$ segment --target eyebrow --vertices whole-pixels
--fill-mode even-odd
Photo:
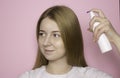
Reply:
[[[42,32],[46,32],[43,30],[39,30],[39,33],[41,31]],[[57,32],[61,32],[59,31],[52,31],[52,33]]]
[[[45,32],[44,30],[39,30],[40,33],[40,31]]]

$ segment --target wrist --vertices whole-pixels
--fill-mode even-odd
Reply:
[[[114,36],[113,44],[116,45],[114,46],[120,45],[120,35],[118,34],[115,35],[117,36]]]

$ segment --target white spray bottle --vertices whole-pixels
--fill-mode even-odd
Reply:
[[[113,50],[112,49],[111,45],[108,39],[104,33],[99,37],[97,44],[98,43],[100,49],[102,53],[105,53],[111,51],[109,50]],[[90,14],[91,20],[95,15],[95,13],[91,11],[90,10]],[[99,22],[95,22],[94,25],[93,30],[94,32],[95,27],[99,25],[97,24],[101,24]]]

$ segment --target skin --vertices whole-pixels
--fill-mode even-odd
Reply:
[[[49,62],[47,66],[46,67],[46,71],[52,74],[63,74],[69,71],[70,71],[70,70],[72,66],[68,65],[67,62],[67,58],[65,54],[65,49],[63,41],[61,37],[60,31],[56,22],[47,17],[46,18],[42,20],[40,27],[39,38],[39,45],[42,53]]]
[[[115,30],[109,20],[107,19],[102,11],[98,9],[91,9],[93,10],[89,10],[94,12],[99,15],[92,18],[94,19],[91,19],[90,24],[89,22],[90,26],[89,31],[91,32],[93,32],[93,42],[94,40],[96,42],[99,38],[101,34],[105,33],[108,38],[110,42],[114,44],[118,50],[118,51],[120,55],[120,36]],[[94,22],[100,22],[99,26],[96,27],[94,31],[95,32],[92,31]]]

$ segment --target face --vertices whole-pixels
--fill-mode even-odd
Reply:
[[[47,17],[43,19],[40,25],[39,38],[39,43],[40,49],[42,53],[45,57],[47,60],[52,61],[59,60],[63,59],[66,60],[65,51],[65,49],[63,41],[61,37],[61,35],[60,31],[56,22],[51,19]]]

